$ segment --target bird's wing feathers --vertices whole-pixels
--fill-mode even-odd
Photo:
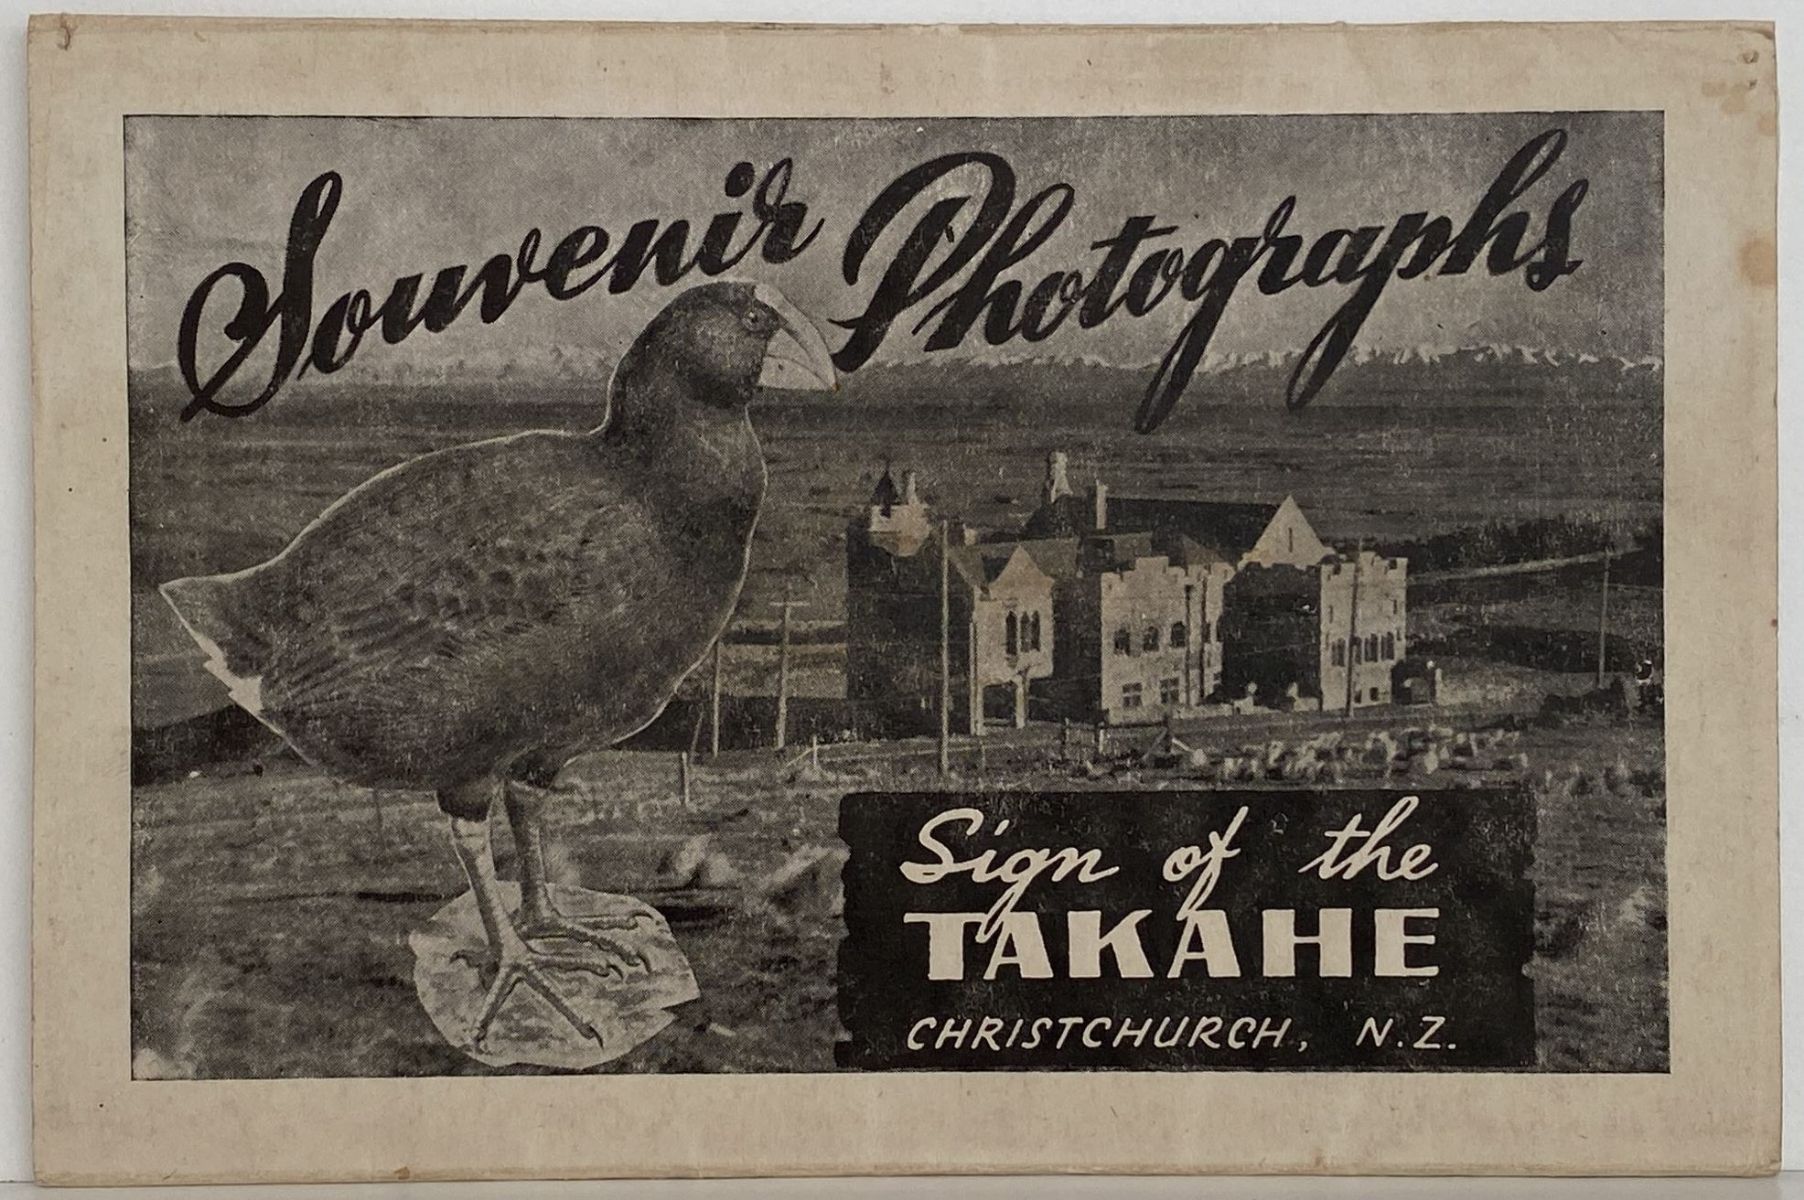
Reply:
[[[379,703],[385,692],[403,696],[479,656],[522,657],[539,642],[566,639],[580,626],[590,638],[628,620],[636,580],[659,570],[657,532],[637,498],[625,494],[617,476],[594,469],[592,444],[574,436],[528,435],[429,455],[371,481],[328,510],[271,564],[261,580],[276,631],[269,637],[272,701],[293,708],[358,692],[365,703]]]

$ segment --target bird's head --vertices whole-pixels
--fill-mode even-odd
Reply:
[[[744,407],[758,388],[837,390],[836,376],[828,348],[818,328],[770,284],[744,282],[717,282],[688,289],[665,307],[642,333],[634,349],[678,376],[691,396],[718,407]]]

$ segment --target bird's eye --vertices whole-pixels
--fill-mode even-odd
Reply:
[[[769,331],[774,327],[769,313],[759,307],[744,311],[741,318],[743,327],[754,333],[764,333]]]

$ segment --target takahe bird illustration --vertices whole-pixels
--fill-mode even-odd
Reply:
[[[273,559],[238,573],[171,580],[160,589],[236,702],[282,736],[306,761],[354,785],[435,791],[482,918],[495,972],[472,1038],[477,1047],[514,988],[528,986],[585,1035],[600,1038],[547,977],[547,967],[624,975],[633,956],[603,931],[629,922],[573,921],[553,908],[546,875],[540,813],[553,777],[577,753],[607,747],[648,726],[725,629],[741,589],[766,483],[765,461],[747,411],[758,387],[834,387],[834,369],[820,331],[768,284],[714,283],[689,289],[654,317],[620,361],[610,384],[606,420],[589,434],[540,430],[435,451],[381,472],[333,503]],[[519,851],[522,900],[511,916],[498,889],[488,818],[500,797]],[[570,942],[602,952],[570,953]]]

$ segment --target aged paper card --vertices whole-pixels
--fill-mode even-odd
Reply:
[[[1770,29],[1727,25],[1080,29],[654,27],[40,18],[30,43],[38,605],[34,1029],[38,1171],[56,1183],[931,1171],[1764,1172],[1778,1145],[1774,288],[1776,102]]]

